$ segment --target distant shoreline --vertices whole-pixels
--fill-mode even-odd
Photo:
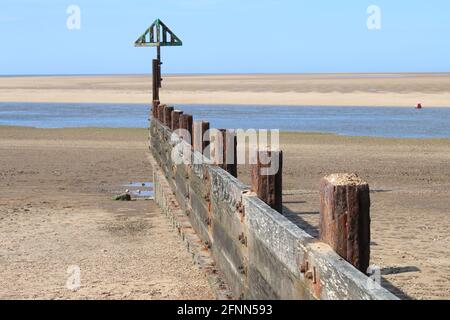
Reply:
[[[450,76],[450,71],[446,71],[436,72],[430,71],[428,72],[304,72],[306,73],[298,72],[288,73],[284,72],[280,73],[263,73],[265,72],[257,73],[164,73],[165,76],[243,76],[253,76],[251,75],[260,76],[283,75],[296,75],[311,76],[318,75],[316,76],[325,75],[435,75]],[[147,73],[102,73],[98,74],[0,74],[0,78],[9,78],[44,77],[116,77],[151,76]]]
[[[405,106],[382,105],[378,106],[370,105],[314,105],[300,105],[288,104],[284,105],[280,104],[257,104],[235,103],[231,104],[217,103],[167,103],[176,106],[202,107],[209,106],[215,106],[219,107],[223,106],[240,108],[244,107],[253,108],[270,108],[274,107],[297,108],[307,108],[311,107],[318,108],[338,108],[371,109],[375,108],[388,109],[395,109],[400,108],[404,109],[408,108],[412,109],[416,109],[415,107]],[[94,105],[128,106],[152,106],[149,102],[89,102],[81,101],[82,102],[75,101],[59,101],[55,102],[49,101],[40,101],[36,102],[30,101],[0,101],[0,107],[8,104],[21,105],[25,106],[28,105],[48,105],[52,106],[65,105],[71,105],[84,106]],[[432,110],[446,109],[450,108],[450,106],[438,107],[429,106],[423,109],[434,109]]]

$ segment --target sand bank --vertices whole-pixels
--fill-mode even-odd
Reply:
[[[386,106],[411,107],[420,101],[427,107],[450,107],[450,74],[343,74],[267,75],[165,75],[160,99],[166,103],[181,104],[239,104],[284,105],[333,106]],[[119,76],[13,77],[0,77],[0,101],[19,102],[137,103],[151,103],[151,76]]]

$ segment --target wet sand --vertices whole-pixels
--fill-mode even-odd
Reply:
[[[202,273],[190,264],[190,258],[154,203],[145,201],[118,203],[110,200],[124,182],[149,180],[151,169],[145,157],[147,139],[145,129],[41,129],[0,127],[0,244],[0,298],[104,298],[135,299],[210,298],[211,294]],[[339,172],[356,172],[370,183],[372,204],[372,263],[381,267],[384,285],[402,298],[423,299],[450,299],[450,139],[422,140],[345,137],[318,134],[282,133],[282,148],[285,152],[284,191],[285,214],[308,232],[317,236],[318,216],[318,182],[324,175]],[[80,264],[82,271],[82,289],[75,294],[65,289],[66,267],[73,264]],[[242,166],[239,171],[240,179],[248,183],[250,170]]]
[[[269,105],[343,106],[377,106],[414,107],[419,100],[426,107],[450,107],[450,73],[403,74],[313,74],[231,75],[165,75],[160,99],[165,103],[188,104],[246,104]],[[69,102],[102,103],[151,103],[151,75],[123,75],[121,76],[100,76],[0,77],[0,101],[17,102]]]

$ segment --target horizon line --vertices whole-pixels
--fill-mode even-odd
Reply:
[[[282,72],[278,73],[274,72],[253,72],[208,73],[163,73],[163,75],[170,76],[188,76],[219,75],[344,75],[353,74],[357,75],[366,74],[371,74],[375,75],[386,74],[390,75],[395,74],[443,74],[441,75],[450,74],[450,71],[428,71],[418,72],[410,71],[406,72],[398,71],[400,72],[391,71],[383,72],[378,72],[303,72]],[[9,77],[70,77],[107,76],[150,76],[152,73],[76,73],[72,74],[68,73],[63,73],[47,74],[41,73],[43,74],[0,74],[0,77],[6,78]]]

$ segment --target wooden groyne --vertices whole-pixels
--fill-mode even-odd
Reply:
[[[365,274],[369,262],[370,226],[369,208],[370,204],[368,184],[353,175],[330,175],[321,182],[321,239],[315,239],[282,215],[281,210],[282,200],[281,196],[282,170],[273,175],[261,176],[259,159],[252,169],[252,186],[245,185],[236,178],[236,163],[225,167],[212,162],[206,163],[204,155],[200,152],[207,143],[203,138],[192,139],[174,134],[174,129],[183,128],[194,134],[197,129],[204,133],[210,125],[206,122],[193,122],[191,116],[155,102],[153,106],[149,137],[151,156],[155,164],[154,173],[155,199],[165,212],[175,219],[181,219],[177,226],[184,237],[193,237],[190,245],[196,245],[213,257],[208,263],[211,273],[221,272],[233,298],[254,299],[398,299]],[[236,152],[235,139],[223,139],[227,145],[223,150],[231,149]],[[191,159],[190,164],[174,162],[174,155]],[[197,255],[198,259],[208,260],[206,253]],[[217,157],[216,149],[211,148],[211,158]],[[282,153],[278,152],[278,158],[282,167]]]

